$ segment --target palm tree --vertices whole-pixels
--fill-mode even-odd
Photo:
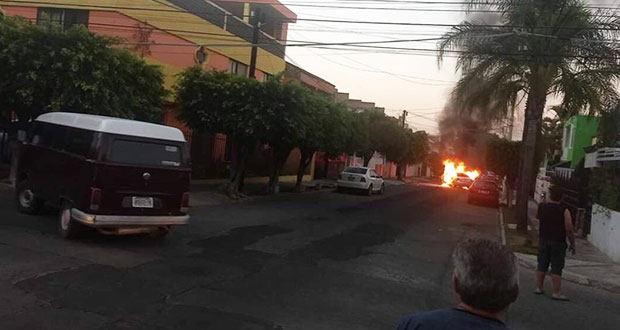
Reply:
[[[537,138],[547,98],[550,94],[562,98],[565,109],[580,109],[591,112],[598,112],[605,103],[617,96],[614,83],[620,78],[620,51],[616,44],[620,29],[615,12],[589,10],[581,0],[493,0],[471,0],[466,3],[468,10],[484,6],[497,10],[501,16],[500,25],[477,25],[467,21],[452,28],[438,45],[440,62],[450,52],[458,52],[457,68],[462,75],[453,92],[453,96],[462,111],[470,113],[476,111],[484,117],[499,120],[507,115],[522,96],[526,97],[524,127],[517,202],[518,229],[522,232],[527,232],[527,210],[528,196],[535,173],[534,161]]]

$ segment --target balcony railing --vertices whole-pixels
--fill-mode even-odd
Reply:
[[[607,147],[605,148],[601,148],[595,151],[586,154],[585,168],[589,168],[596,167],[600,167],[602,162],[620,161],[620,148],[613,148]]]
[[[557,167],[553,170],[555,170],[555,176],[564,180],[570,180],[572,177],[574,170],[570,168],[563,168]]]
[[[169,0],[170,2],[203,19],[214,25],[215,25],[252,44],[253,26],[216,5],[208,1],[196,0]],[[285,45],[267,34],[261,33],[258,41],[259,47],[281,58],[284,58],[285,50]]]

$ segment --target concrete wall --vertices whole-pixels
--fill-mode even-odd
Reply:
[[[591,232],[588,239],[591,243],[615,261],[620,263],[620,212],[615,212],[597,204],[595,204],[592,211],[591,226]]]
[[[385,157],[381,153],[375,152],[369,162],[368,165],[369,168],[377,168],[377,165],[381,165],[385,163]]]

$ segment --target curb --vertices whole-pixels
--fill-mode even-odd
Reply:
[[[571,271],[564,270],[562,276],[563,279],[570,282],[605,290],[609,292],[616,293],[620,293],[620,285],[614,284],[607,282],[595,280],[589,277],[575,273]],[[515,257],[516,256],[520,265],[526,268],[531,269],[537,269],[537,262],[527,257],[528,255],[520,253],[515,253]]]
[[[500,240],[502,245],[506,246],[506,241],[505,226],[504,221],[502,208],[500,206],[499,209],[499,218],[500,226],[499,231],[500,229]]]
[[[583,285],[590,286],[595,286],[590,278],[570,271],[564,270],[562,273],[562,278],[567,281]],[[515,253],[515,257],[516,256],[520,265],[526,268],[531,269],[537,269],[537,262],[527,257],[528,255],[520,253]]]

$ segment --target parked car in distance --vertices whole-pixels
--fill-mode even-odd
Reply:
[[[385,183],[383,178],[373,169],[365,167],[348,167],[340,175],[337,185],[338,191],[353,190],[363,191],[369,196],[375,193],[383,194],[385,191]]]
[[[467,174],[463,173],[457,173],[457,178],[452,182],[452,186],[456,188],[470,187],[473,182],[473,181]]]
[[[17,168],[16,193],[16,206],[22,213],[36,214],[46,202],[60,209],[58,223],[61,236],[71,238],[79,234],[85,226],[94,228],[104,234],[125,234],[148,233],[157,236],[165,236],[172,227],[186,224],[188,219],[190,172],[189,160],[184,135],[177,128],[130,120],[82,114],[56,112],[41,115],[34,121],[27,140],[21,145]]]
[[[490,181],[496,184],[499,190],[500,188],[501,190],[501,179],[496,175],[492,172],[487,172],[479,177],[478,180],[486,181]]]
[[[468,203],[472,204],[477,203],[487,203],[497,206],[499,203],[499,190],[495,182],[486,180],[477,179],[471,186],[468,191]]]

